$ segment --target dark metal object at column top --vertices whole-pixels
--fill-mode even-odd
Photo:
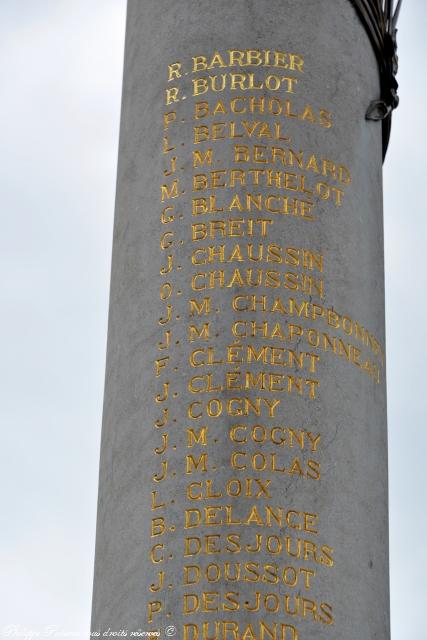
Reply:
[[[385,158],[390,136],[392,111],[398,106],[399,100],[397,93],[398,84],[396,78],[398,64],[396,36],[397,32],[396,26],[401,6],[403,0],[399,0],[394,11],[394,0],[350,0],[355,7],[367,31],[372,44],[379,64],[381,93],[380,99],[372,101],[368,108],[366,115],[367,120],[382,120],[383,158]]]

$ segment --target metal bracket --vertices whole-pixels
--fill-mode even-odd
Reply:
[[[398,0],[397,9],[393,10],[394,0],[350,0],[355,7],[363,24],[367,31],[372,44],[379,64],[381,92],[380,98],[371,102],[366,113],[366,120],[383,121],[383,159],[385,158],[390,136],[392,111],[398,106],[399,100],[397,93],[398,84],[396,78],[398,66],[397,47],[397,23],[402,3],[402,0]]]

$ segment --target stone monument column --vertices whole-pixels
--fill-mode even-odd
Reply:
[[[189,640],[385,640],[389,638],[388,535],[382,187],[382,161],[388,138],[391,109],[395,106],[393,25],[382,2],[338,0],[129,0],[128,9],[100,474],[92,633],[141,637],[149,632]]]

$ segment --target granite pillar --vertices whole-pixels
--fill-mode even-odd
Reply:
[[[389,634],[387,465],[382,195],[382,124],[365,119],[367,107],[381,92],[378,65],[368,35],[349,0],[183,0],[130,0],[128,9],[100,474],[92,633],[155,633],[187,640],[388,640]]]

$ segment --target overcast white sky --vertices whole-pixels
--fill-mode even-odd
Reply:
[[[7,636],[7,625],[40,631],[50,624],[87,635],[90,617],[100,436],[105,357],[109,280],[126,0],[0,0],[0,98],[1,290],[0,414],[2,439],[0,454],[2,521],[1,530],[0,635]],[[424,286],[426,281],[427,213],[423,189],[426,183],[427,101],[426,75],[427,55],[427,1],[405,0],[400,21],[399,41],[401,105],[395,115],[391,143],[385,166],[385,223],[390,477],[391,604],[393,640],[426,640],[425,611],[427,606],[426,509],[426,455],[427,445],[424,324],[427,308]]]

